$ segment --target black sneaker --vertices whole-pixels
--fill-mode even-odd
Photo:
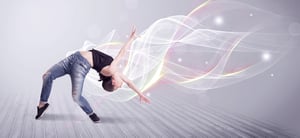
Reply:
[[[37,119],[43,115],[44,111],[48,108],[49,104],[47,103],[42,107],[41,108],[37,107],[37,114],[35,118],[36,119]]]
[[[90,119],[94,122],[96,123],[100,122],[100,118],[94,113],[90,115],[89,114]]]

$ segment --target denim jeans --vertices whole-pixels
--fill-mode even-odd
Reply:
[[[82,56],[81,56],[80,52],[77,52],[62,60],[50,68],[43,76],[43,84],[41,92],[40,101],[45,102],[47,102],[51,91],[52,85],[53,80],[66,74],[69,74],[71,78],[72,90],[72,97],[75,102],[79,105],[86,114],[90,115],[93,111],[88,102],[82,95],[82,90],[85,78],[91,67],[91,66],[87,60]]]

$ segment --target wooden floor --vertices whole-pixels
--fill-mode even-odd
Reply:
[[[191,104],[187,101],[182,99],[180,93],[170,95],[167,93],[155,93],[151,94],[151,99],[152,103],[149,105],[140,105],[136,98],[128,102],[122,103],[114,102],[96,97],[89,97],[87,98],[97,114],[101,117],[101,123],[94,124],[72,100],[70,94],[57,92],[51,95],[49,108],[39,121],[35,119],[37,99],[39,95],[39,92],[18,93],[7,93],[0,97],[0,107],[1,111],[0,118],[0,138],[14,137],[35,138],[49,137],[50,138],[71,138],[114,137],[208,137],[297,137],[292,134],[288,133],[284,130],[269,122],[259,122],[248,117],[237,114],[229,113],[210,105],[199,105]]]

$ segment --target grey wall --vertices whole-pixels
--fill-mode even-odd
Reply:
[[[66,52],[81,47],[85,39],[87,39],[97,42],[107,33],[113,29],[117,29],[120,35],[120,40],[125,39],[125,35],[130,31],[132,24],[136,25],[138,32],[144,30],[157,19],[171,15],[182,14],[186,14],[202,1],[200,0],[166,0],[162,1],[158,0],[112,0],[108,1],[100,0],[53,0],[49,1],[27,0],[12,0],[8,1],[0,0],[0,61],[1,65],[0,80],[1,84],[0,93],[8,93],[17,94],[21,92],[32,91],[39,93],[41,86],[41,76],[50,66],[64,57]],[[187,95],[191,95],[191,100],[196,100],[195,104],[213,104],[232,111],[248,115],[259,120],[270,120],[278,124],[295,132],[300,132],[300,120],[299,97],[300,65],[299,42],[284,58],[270,69],[260,75],[237,84],[218,89],[210,90],[205,94],[196,94],[196,91],[187,90]],[[242,0],[245,2],[283,15],[292,17],[300,21],[299,9],[300,1],[294,0],[254,0],[250,1]],[[68,79],[62,78],[56,83],[65,83],[69,84]],[[59,90],[69,90],[70,86],[64,87],[60,85]],[[270,74],[274,74],[273,78]],[[170,90],[177,90],[170,88]]]
[[[288,129],[300,134],[300,109],[299,105],[300,89],[299,83],[300,77],[300,63],[299,61],[300,57],[299,50],[300,52],[299,39],[294,45],[293,49],[274,66],[265,72],[255,77],[237,84],[219,89],[211,90],[208,94],[212,102],[227,109],[242,113],[260,120],[268,120],[276,123],[284,128]],[[256,7],[263,8],[278,14],[294,18],[299,22],[300,20],[299,9],[300,1],[296,0],[257,0],[249,2],[245,1],[246,2],[256,6]]]

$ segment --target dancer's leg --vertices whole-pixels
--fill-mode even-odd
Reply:
[[[93,113],[93,111],[88,102],[81,94],[82,94],[82,89],[84,81],[84,77],[86,76],[81,76],[78,74],[73,74],[72,76],[71,74],[72,86],[72,97],[74,101],[75,102],[79,105],[86,114],[91,115],[89,114]]]
[[[74,63],[72,67],[72,70],[70,74],[72,83],[72,97],[75,102],[80,106],[85,113],[89,115],[93,113],[93,111],[90,105],[86,99],[82,96],[82,90],[85,78],[87,74],[90,69],[91,68],[89,63],[80,55],[78,55],[77,58],[77,62]]]
[[[69,61],[69,58],[67,58],[52,66],[43,76],[43,83],[40,98],[40,102],[39,107],[41,107],[47,102],[51,91],[53,80],[66,74],[67,74]]]
[[[49,105],[47,102],[51,91],[52,85],[53,80],[66,74],[67,74],[71,64],[70,62],[72,57],[71,56],[61,61],[50,68],[43,76],[43,84],[41,93],[40,98],[40,102],[37,108],[37,115],[35,116],[35,120],[36,119],[40,118],[48,107]]]

